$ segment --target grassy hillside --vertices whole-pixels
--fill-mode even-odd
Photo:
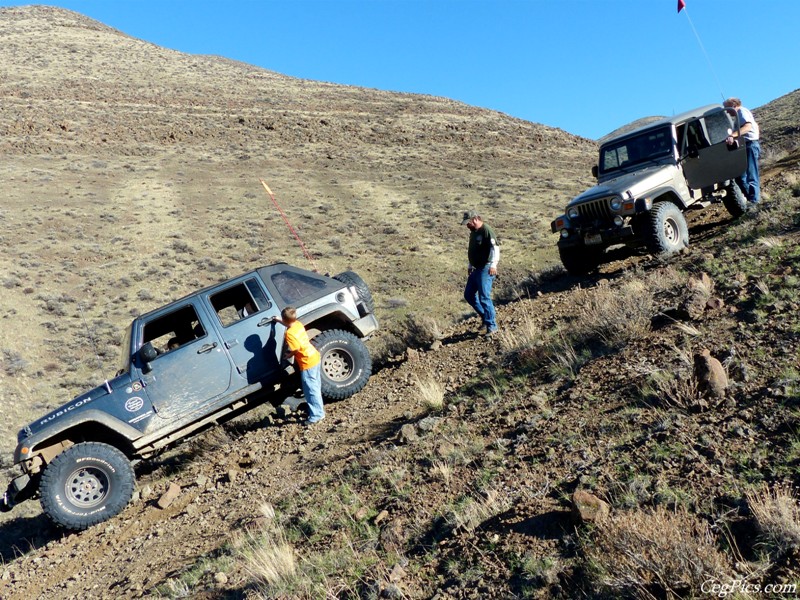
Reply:
[[[0,146],[5,199],[0,210],[0,236],[3,240],[0,335],[3,340],[0,402],[6,417],[0,429],[0,456],[10,454],[15,430],[34,415],[63,402],[114,372],[120,334],[132,315],[149,310],[193,290],[265,263],[283,260],[306,266],[301,252],[258,180],[266,180],[323,272],[358,271],[376,294],[386,345],[391,329],[410,312],[425,312],[448,323],[464,312],[461,296],[467,231],[459,225],[462,210],[477,206],[503,237],[503,282],[555,261],[549,222],[566,200],[588,184],[594,144],[565,132],[440,98],[386,92],[299,80],[218,57],[190,56],[140,41],[69,11],[43,7],[1,8]]]

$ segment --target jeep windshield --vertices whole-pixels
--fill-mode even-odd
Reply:
[[[674,156],[674,140],[672,127],[668,124],[663,126],[645,131],[633,136],[613,141],[603,146],[600,151],[599,172],[605,174],[626,170],[630,167],[639,166],[650,161],[658,162],[666,157]]]

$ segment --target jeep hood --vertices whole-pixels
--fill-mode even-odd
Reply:
[[[640,168],[633,172],[623,173],[611,179],[605,181],[585,191],[568,203],[567,208],[588,201],[616,195],[621,196],[629,190],[633,198],[637,198],[652,190],[672,181],[673,171],[678,168],[673,165],[654,165],[644,168]]]
[[[107,387],[103,384],[76,397],[45,415],[30,423],[19,432],[18,439],[20,441],[48,427],[53,423],[64,417],[89,408],[99,399],[109,395]],[[126,373],[108,382],[112,391],[130,384],[131,378],[130,373]]]

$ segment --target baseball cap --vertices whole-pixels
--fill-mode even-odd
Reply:
[[[461,225],[466,225],[467,222],[471,219],[479,216],[478,212],[474,210],[468,210],[463,213],[463,215]]]

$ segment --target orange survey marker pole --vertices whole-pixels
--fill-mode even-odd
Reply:
[[[267,184],[262,178],[260,181],[278,211],[292,234],[298,242],[302,250],[305,257],[312,266],[313,272],[319,272],[311,255],[305,246],[298,234],[289,221],[286,215],[279,205],[273,193]]]

